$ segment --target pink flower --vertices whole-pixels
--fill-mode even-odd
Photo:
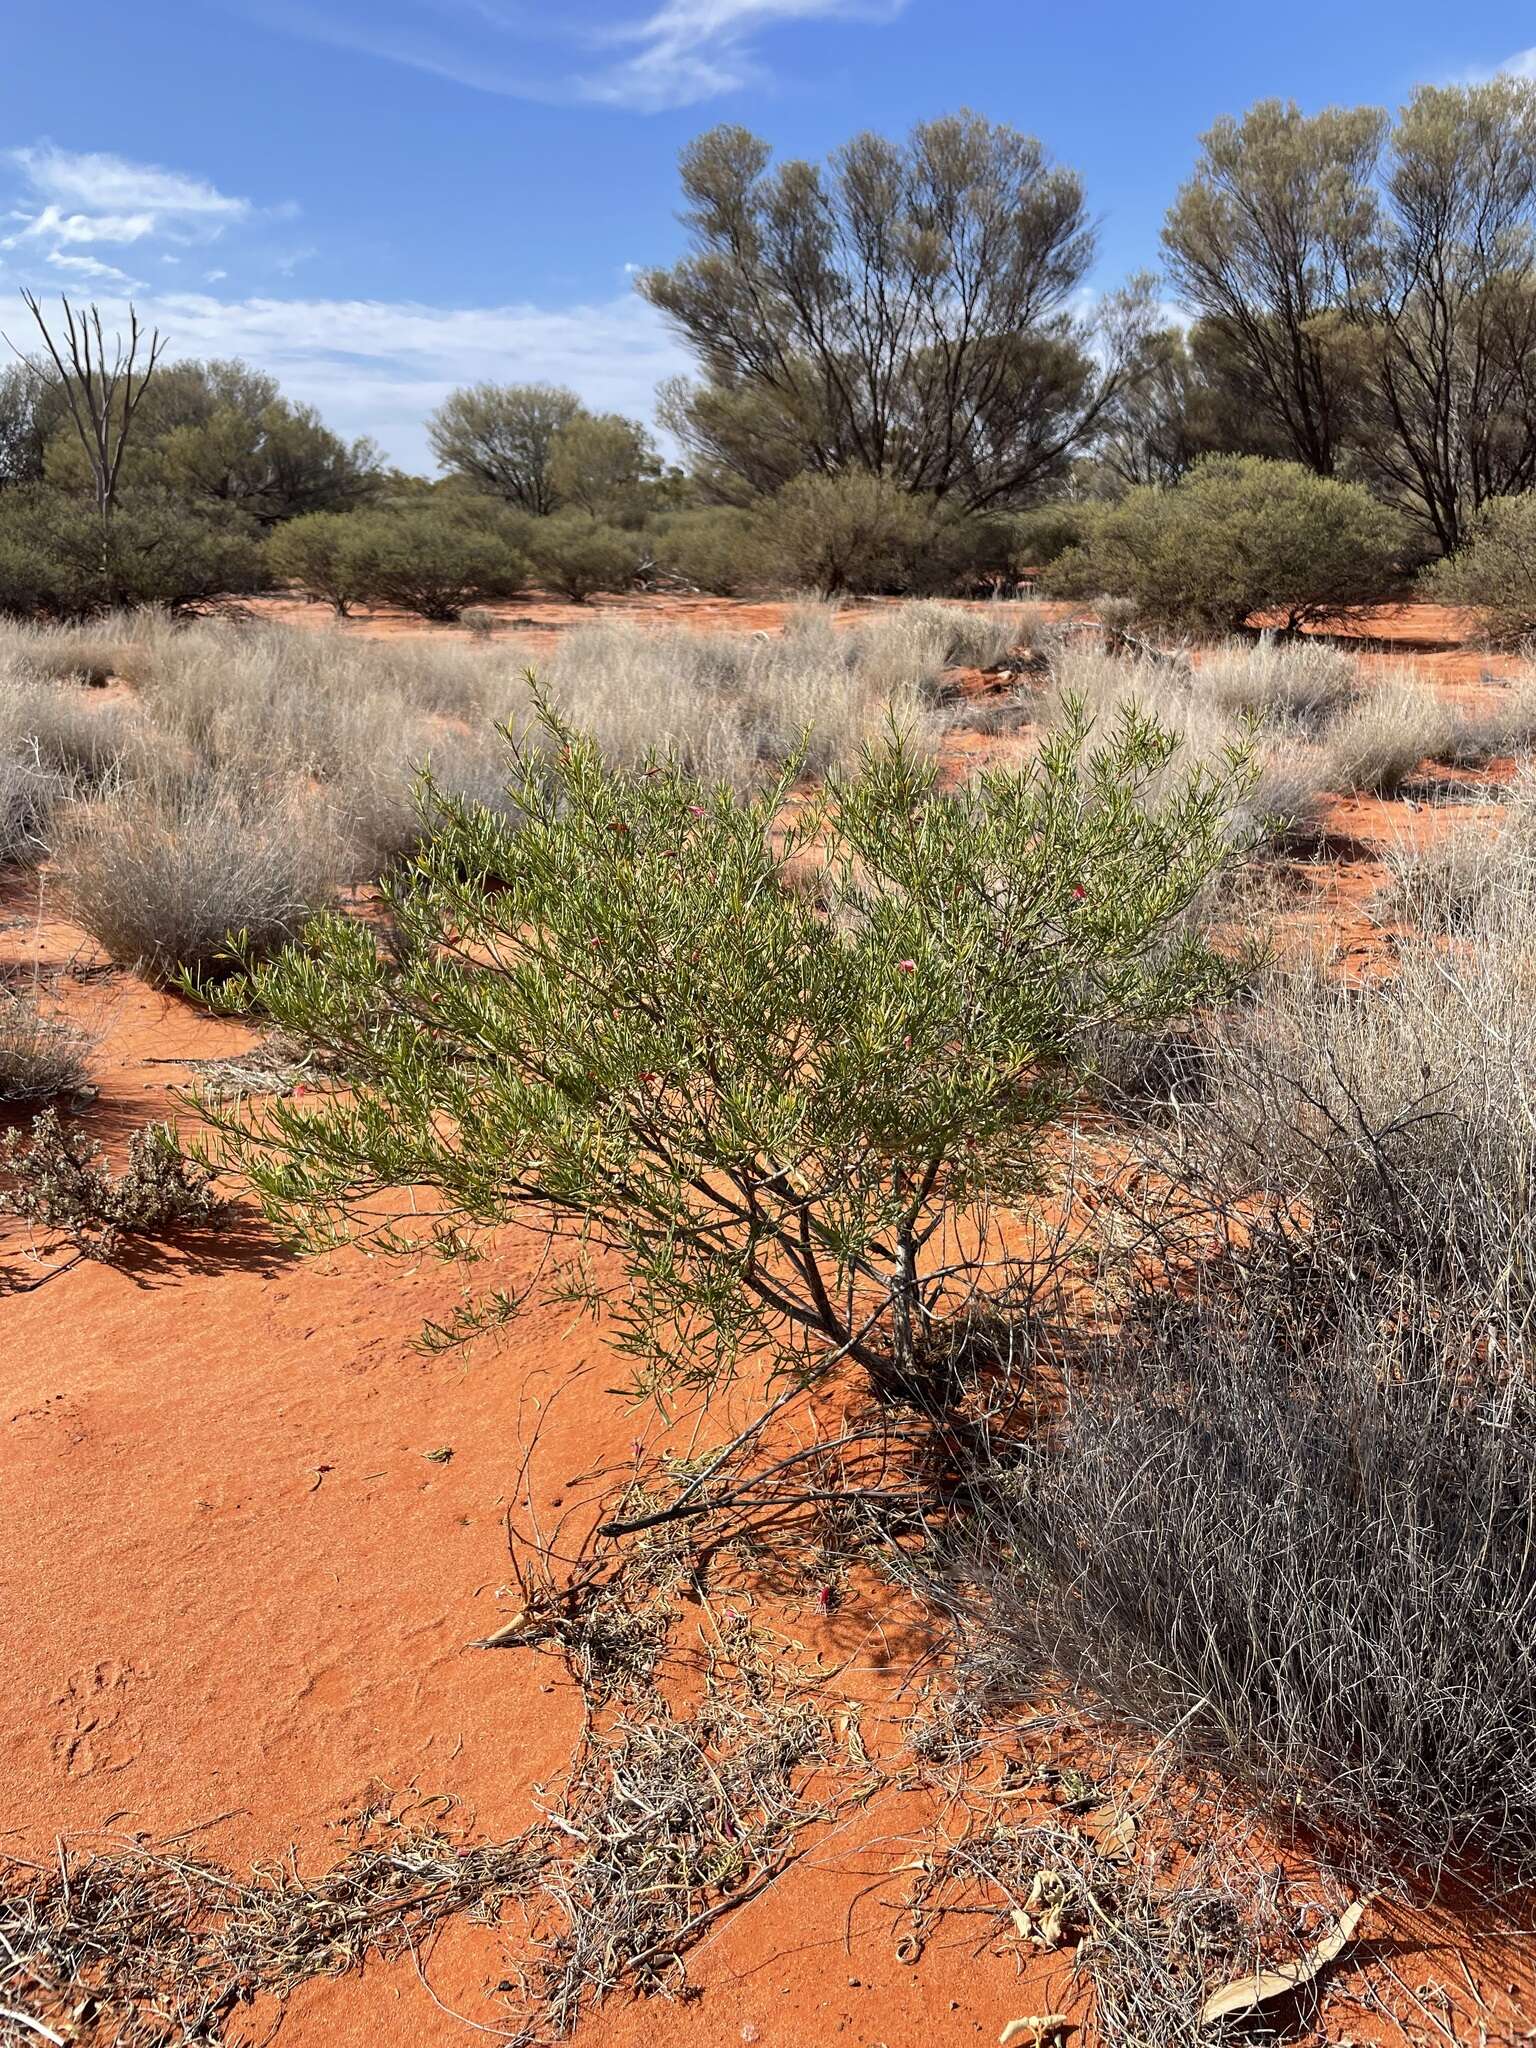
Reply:
[[[706,815],[705,808],[697,804],[690,804],[688,807],[688,815],[695,817],[702,817]]]
[[[916,963],[914,959],[903,959],[896,963],[898,971],[905,973],[912,973],[916,971]]]
[[[824,1614],[829,1614],[833,1611],[835,1604],[835,1595],[832,1587],[824,1585],[817,1589],[816,1599],[819,1610]]]
[[[1081,900],[1086,896],[1086,890],[1080,883],[1073,886],[1072,894],[1075,898]]]

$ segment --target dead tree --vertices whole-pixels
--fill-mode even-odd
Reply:
[[[136,311],[130,302],[128,338],[116,334],[109,357],[99,308],[93,303],[78,315],[66,297],[61,299],[64,321],[62,334],[56,339],[48,325],[36,295],[23,288],[22,297],[37,326],[61,383],[74,426],[91,470],[96,503],[101,522],[104,560],[122,463],[135,416],[165,345],[158,329],[151,330],[146,343]],[[140,363],[141,341],[147,350]]]

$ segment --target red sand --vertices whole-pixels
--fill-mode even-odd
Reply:
[[[530,1788],[560,1779],[577,1722],[577,1700],[555,1661],[465,1647],[505,1618],[506,1514],[519,1485],[520,1443],[542,1425],[529,1496],[546,1523],[594,1465],[623,1463],[649,1424],[608,1391],[624,1376],[591,1329],[555,1307],[532,1310],[501,1345],[429,1360],[411,1348],[424,1319],[452,1307],[460,1281],[433,1264],[412,1272],[348,1252],[305,1263],[286,1256],[254,1221],[239,1232],[159,1254],[132,1272],[87,1265],[0,1302],[0,1420],[5,1446],[0,1531],[7,1581],[0,1636],[6,1682],[0,1725],[0,1808],[10,1848],[46,1854],[58,1834],[199,1831],[196,1848],[235,1865],[296,1850],[310,1868],[337,1854],[333,1825],[378,1788],[455,1796],[485,1837],[509,1836],[528,1821]],[[720,1930],[690,1961],[697,2003],[615,2000],[579,2037],[612,2048],[759,2042],[779,2048],[918,2048],[993,2039],[1010,2016],[1080,2005],[1065,1955],[1028,1961],[937,1942],[914,1969],[896,1959],[894,1917],[862,1893],[913,1851],[899,1839],[926,1819],[912,1798],[884,1797]],[[110,1142],[168,1107],[186,1060],[244,1048],[251,1036],[109,969],[29,884],[0,896],[0,965],[26,974],[100,1035],[90,1126]],[[1513,2041],[1536,2009],[1508,1965],[1448,1919],[1397,1915],[1391,1968],[1467,2040]],[[309,1987],[292,2001],[281,2039],[298,2047],[404,2048],[478,2038],[439,2008],[408,1963]],[[505,2025],[508,1958],[494,1933],[458,1924],[437,1943],[429,1969],[436,1995],[480,2027]],[[850,1661],[841,1688],[899,1715],[880,1615],[856,1605],[829,1620],[810,1603],[789,1618],[804,1645]],[[554,628],[593,611],[721,625],[774,626],[782,607],[642,599],[588,608],[531,604],[515,614]],[[1360,1971],[1336,1971],[1324,2031],[1335,2039],[1398,2038],[1353,2004]],[[1403,821],[1403,807],[1359,802],[1339,809],[1357,839],[1379,839]],[[1332,915],[1356,922],[1370,867],[1341,870]],[[1440,617],[1421,607],[1385,622],[1406,646],[1444,629]],[[1452,682],[1477,658],[1441,645],[1411,657]],[[530,1271],[531,1249],[509,1244],[502,1271],[515,1279]],[[1465,1956],[1489,2010],[1479,2014],[1459,1965]]]

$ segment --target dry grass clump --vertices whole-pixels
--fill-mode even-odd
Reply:
[[[355,1848],[331,1871],[306,1879],[287,1861],[257,1866],[245,1880],[177,1845],[128,1844],[92,1852],[64,1847],[49,1864],[10,1861],[0,1893],[0,2045],[33,2048],[63,2021],[82,2048],[170,2048],[243,2039],[240,2012],[259,1992],[284,1997],[303,1984],[407,1953],[449,1919],[462,1914],[489,1921],[531,1884],[538,1853],[522,1840],[503,1845],[465,1845],[436,1826],[391,1815],[361,1817]]]
[[[1481,832],[1474,824],[1443,832],[1425,847],[1393,846],[1385,856],[1388,879],[1372,900],[1379,916],[1410,923],[1424,933],[1467,934],[1486,927],[1514,891],[1529,892],[1536,881],[1536,868],[1529,849],[1519,849],[1505,841],[1502,834]]]
[[[1497,757],[1527,753],[1536,743],[1536,685],[1525,679],[1501,691],[1494,703],[1473,707],[1459,706],[1452,709],[1451,728],[1444,758],[1454,766],[1470,768],[1482,767]]]
[[[66,624],[0,619],[0,678],[29,681],[54,681],[97,686],[122,673],[121,663],[137,632],[137,618],[125,613],[110,613],[84,624]]]
[[[10,1105],[81,1093],[87,1086],[90,1042],[84,1033],[64,1018],[44,1010],[33,997],[0,990],[0,1104]]]
[[[46,855],[48,831],[53,814],[71,792],[71,784],[60,772],[45,765],[35,747],[25,746],[10,754],[0,754],[0,864],[11,866],[34,862]]]
[[[1456,821],[1424,847],[1396,846],[1385,856],[1389,879],[1375,899],[1378,913],[1415,924],[1421,931],[1443,935],[1495,932],[1512,918],[1520,930],[1536,923],[1529,902],[1536,890],[1536,772],[1529,766],[1522,769],[1503,793],[1503,803]],[[1491,830],[1484,827],[1489,812],[1497,817]]]
[[[971,668],[987,671],[1003,666],[1037,663],[1050,656],[1060,643],[1060,631],[1047,606],[1039,602],[996,600],[977,606],[926,598],[893,607],[851,627],[868,651],[867,664],[931,684],[944,669]],[[903,662],[901,649],[911,650]]]
[[[44,767],[57,759],[83,782],[43,783],[12,768],[13,844],[40,845],[56,805],[118,768],[110,802],[69,818],[59,840],[73,873],[81,845],[114,809],[137,817],[169,811],[188,866],[209,867],[208,835],[221,828],[251,889],[247,916],[236,917],[235,928],[271,924],[273,896],[302,897],[320,862],[327,880],[368,877],[415,843],[420,831],[413,791],[418,768],[430,752],[455,792],[499,794],[504,745],[492,726],[526,694],[511,666],[459,645],[375,642],[254,622],[204,621],[178,625],[152,612],[125,624],[122,661],[140,701],[132,714],[50,686],[34,686],[26,715],[13,708],[9,720],[38,725]],[[250,842],[250,819],[275,805],[297,821],[298,839],[286,890],[273,876],[255,880],[264,865]],[[308,807],[295,794],[301,782],[318,785]],[[336,850],[321,857],[318,843],[328,837]],[[184,812],[189,806],[202,822],[195,832]]]
[[[1205,1100],[1190,1110],[1175,1168],[1182,1178],[1264,1206],[1291,1241],[1314,1244],[1329,1236],[1346,1246],[1357,1270],[1411,1275],[1452,1301],[1475,1298],[1490,1312],[1518,1319],[1536,1304],[1536,1212],[1527,1201],[1536,1148],[1536,896],[1519,893],[1500,902],[1500,923],[1446,950],[1431,940],[1404,945],[1390,980],[1356,991],[1313,963],[1269,975],[1253,1001],[1212,1034],[1203,1077]]]
[[[1194,2048],[1211,2037],[1200,2025],[1201,2008],[1213,1984],[1282,1960],[1302,1946],[1272,1901],[1253,1897],[1265,1889],[1249,1865],[1237,1874],[1232,1853],[1208,1838],[1175,1877],[1157,1868],[1154,1856],[1136,1846],[1121,1854],[1107,1853],[1070,1825],[1020,1824],[996,1813],[951,1845],[931,1850],[922,1860],[905,1906],[918,1944],[950,1914],[991,1919],[1000,1935],[1013,1935],[1047,1915],[1053,1946],[1073,1945],[1093,1993],[1093,2034],[1116,2048]]]
[[[977,1486],[959,1577],[984,1588],[990,1627],[1014,1646],[1016,1666],[1054,1662],[1101,1700],[1260,1784],[1279,1806],[1363,1845],[1393,1844],[1433,1872],[1448,1864],[1494,1866],[1525,1883],[1536,1869],[1536,1582],[1529,1565],[1536,1518],[1536,1403],[1522,1371],[1486,1360],[1474,1330],[1460,1324],[1448,1343],[1443,1310],[1430,1294],[1405,1290],[1396,1323],[1351,1308],[1342,1287],[1330,1301],[1326,1332],[1299,1348],[1294,1314],[1277,1289],[1157,1303],[1071,1385],[1057,1428]]]
[[[345,865],[345,849],[331,814],[297,781],[251,784],[205,770],[154,774],[118,783],[92,800],[71,806],[55,828],[54,849],[58,886],[71,914],[118,964],[134,966],[157,985],[185,973],[198,977],[217,974],[229,966],[229,934],[238,934],[244,947],[258,956],[292,939],[308,918],[333,899]]]
[[[699,634],[685,629],[642,630],[614,622],[595,623],[566,633],[540,672],[561,712],[593,734],[610,762],[634,767],[655,747],[676,747],[692,773],[746,787],[766,777],[805,741],[807,773],[814,776],[850,762],[888,714],[910,728],[924,716],[926,683],[940,672],[942,636],[933,630],[907,632],[881,622],[838,630],[832,606],[797,607],[780,635]]]
[[[39,859],[46,851],[50,823],[60,804],[101,782],[113,770],[129,741],[134,722],[119,706],[99,703],[75,685],[23,678],[0,682],[0,863],[13,864]]]
[[[544,1939],[535,1981],[537,2004],[555,2036],[567,2035],[586,2012],[627,1982],[642,1992],[680,1993],[686,1988],[685,1953],[716,1920],[766,1890],[792,1860],[800,1830],[832,1809],[808,1801],[807,1781],[828,1756],[830,1737],[823,1716],[808,1705],[712,1686],[692,1713],[676,1718],[657,1710],[625,1718],[586,1745],[574,1771],[561,1818],[566,1824],[538,1878],[542,1909],[555,1923]],[[518,2039],[532,2043],[542,2029],[532,2026]]]
[[[1388,673],[1362,693],[1329,727],[1324,740],[1327,788],[1342,791],[1394,796],[1427,759],[1447,759],[1451,743],[1459,728],[1453,712],[1437,698],[1433,690],[1407,671]]]
[[[1300,726],[1312,731],[1332,720],[1352,702],[1359,685],[1355,659],[1317,639],[1283,642],[1266,633],[1255,642],[1229,641],[1204,654],[1196,669],[1195,689],[1229,717],[1250,719],[1261,725]]]
[[[1101,650],[1072,648],[1053,658],[1051,681],[1042,694],[1037,715],[1042,729],[1049,729],[1065,719],[1070,701],[1080,701],[1097,724],[1108,727],[1130,703],[1145,706],[1180,740],[1178,752],[1148,790],[1153,801],[1202,764],[1218,771],[1238,748],[1249,750],[1255,772],[1252,786],[1232,813],[1233,839],[1260,842],[1274,850],[1305,851],[1316,844],[1322,825],[1322,793],[1326,786],[1323,752],[1293,728],[1257,735],[1249,723],[1225,711],[1214,694],[1203,688],[1204,673],[1182,664],[1122,657]]]
[[[1130,1097],[1117,1104],[1135,1170],[1110,1182],[1097,1285],[1108,1313],[1087,1339],[1074,1309],[1061,1404],[1042,1427],[978,1462],[947,1515],[934,1518],[910,1576],[966,1621],[974,1670],[1027,1692],[1043,1671],[1063,1674],[1112,1711],[1167,1734],[1361,1855],[1403,1854],[1425,1871],[1494,1869],[1518,1885],[1536,1878],[1536,1414],[1529,1338],[1536,1298],[1536,891],[1490,891],[1453,937],[1404,941],[1391,975],[1358,987],[1313,960],[1270,972],[1238,1008],[1146,1053],[1163,1067],[1157,1114],[1138,1124]]]
[[[13,758],[28,752],[48,769],[89,782],[99,781],[116,763],[129,744],[137,722],[121,703],[105,702],[74,684],[23,679],[0,683],[0,758]]]

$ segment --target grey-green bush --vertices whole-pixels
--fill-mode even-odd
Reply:
[[[541,583],[580,604],[599,592],[622,592],[631,586],[644,558],[645,546],[639,537],[577,511],[565,511],[537,522],[529,535],[528,552]]]
[[[1401,583],[1410,540],[1402,515],[1375,500],[1363,487],[1314,475],[1298,464],[1255,457],[1207,457],[1173,486],[1139,486],[1116,503],[1086,508],[1083,540],[1060,556],[1041,579],[1044,590],[1063,596],[1089,599],[1103,592],[1132,601],[1137,619],[1149,626],[1196,634],[1239,632],[1256,615],[1285,629],[1344,619],[1392,595]]]
[[[1471,523],[1467,539],[1455,553],[1424,572],[1424,593],[1438,601],[1474,610],[1488,638],[1499,644],[1517,644],[1536,633],[1536,493],[1494,499],[1484,504]]]
[[[43,486],[0,493],[0,613],[36,618],[79,619],[127,606],[154,604],[175,612],[224,596],[252,593],[264,587],[267,569],[254,527],[240,515],[143,489],[124,499],[113,517],[104,547],[101,521],[90,501]]]
[[[392,604],[435,621],[455,621],[466,606],[509,598],[528,585],[528,563],[514,539],[527,529],[489,501],[447,497],[397,505],[347,516],[348,531],[340,537],[337,573],[365,601]]]

